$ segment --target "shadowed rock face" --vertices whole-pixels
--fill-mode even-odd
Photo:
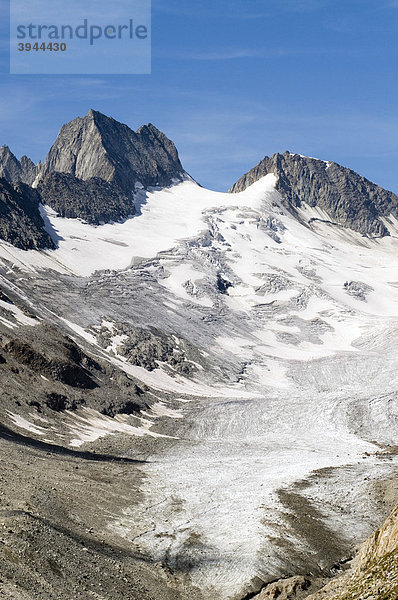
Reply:
[[[44,229],[44,222],[40,214],[39,209],[40,197],[37,191],[33,189],[26,184],[21,182],[17,183],[13,186],[3,178],[0,178],[0,238],[10,243],[19,248],[26,250],[31,249],[54,248],[54,244],[48,233]]]
[[[23,156],[20,162],[6,145],[5,146],[0,147],[0,177],[4,178],[11,183],[15,183],[21,181],[27,184],[32,185],[37,174],[37,168],[33,162],[26,156]]]
[[[81,218],[91,224],[97,224],[124,219],[134,214],[135,210],[130,198],[116,185],[99,178],[93,178],[83,181],[70,174],[54,172],[47,175],[38,187],[43,203],[52,207],[60,216],[68,218]]]
[[[235,183],[230,192],[236,193],[242,191],[265,175],[272,173],[278,177],[277,188],[284,198],[287,207],[293,209],[301,206],[304,202],[313,207],[317,206],[327,212],[332,221],[368,236],[385,236],[390,234],[380,217],[398,214],[398,197],[393,193],[385,190],[349,169],[336,164],[285,152],[284,154],[276,154],[271,157],[267,157]]]
[[[145,187],[159,185],[163,186],[170,185],[175,178],[180,179],[183,171],[175,146],[164,134],[151,124],[145,125],[135,132],[126,125],[91,109],[86,117],[79,117],[63,126],[43,165],[42,176],[55,171],[71,174],[80,179],[85,180],[99,178],[116,185],[127,194],[131,196],[137,182],[142,183]]]

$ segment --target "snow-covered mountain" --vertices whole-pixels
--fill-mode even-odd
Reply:
[[[0,367],[3,371],[1,413],[3,443],[10,449],[21,443],[57,473],[50,508],[37,491],[23,500],[37,507],[29,511],[65,532],[85,532],[88,590],[94,597],[231,599],[244,598],[274,579],[311,572],[315,580],[325,576],[380,524],[391,502],[381,492],[398,467],[393,447],[398,435],[397,386],[398,270],[397,197],[338,165],[288,154],[268,159],[224,194],[204,189],[185,174],[172,143],[152,126],[136,133],[95,112],[64,127],[35,181],[39,195],[50,175],[54,180],[53,193],[62,189],[63,210],[44,194],[39,211],[54,246],[29,251],[1,241]],[[99,225],[63,216],[68,209],[68,191],[57,181],[58,170],[80,183],[100,179],[132,201],[131,218]],[[100,543],[121,562],[115,548],[131,554],[123,575],[136,583],[127,593],[116,575],[102,597],[92,565],[102,557]],[[26,598],[69,598],[46,565],[39,562],[33,575],[41,595]],[[78,465],[85,477],[78,481],[53,458],[54,451]],[[23,562],[13,572],[13,584],[22,589],[28,566]],[[78,502],[64,493],[67,486],[81,496],[83,481],[96,481]],[[98,495],[97,482],[108,473],[110,487]],[[69,574],[68,584],[77,598],[82,585]],[[112,140],[109,125],[127,137]],[[121,465],[108,463],[111,457],[125,457]],[[86,197],[85,216],[96,193]],[[145,561],[147,575],[133,569]],[[55,535],[55,546],[61,552],[63,541]],[[90,460],[100,461],[94,472]]]
[[[384,189],[349,169],[330,161],[325,161],[286,152],[282,154],[277,153],[270,158],[266,157],[255,167],[231,187],[232,192],[241,191],[268,173],[275,173],[278,178],[276,186],[284,199],[285,205],[293,211],[305,204],[323,210],[324,214],[315,218],[331,220],[336,224],[348,227],[365,235],[375,237],[389,235],[389,226],[383,221],[391,216],[397,217],[398,205],[398,198],[395,194]]]

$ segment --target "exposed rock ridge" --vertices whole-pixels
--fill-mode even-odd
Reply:
[[[330,217],[332,221],[361,233],[366,236],[375,237],[389,235],[389,231],[380,218],[398,214],[398,196],[384,189],[349,169],[333,163],[286,152],[283,154],[276,153],[271,157],[266,157],[255,167],[235,183],[229,192],[236,193],[242,191],[267,174],[273,173],[278,177],[277,188],[282,195],[287,207],[293,211],[304,203],[324,210]]]
[[[32,249],[55,248],[54,243],[49,235],[44,228],[44,222],[39,212],[40,197],[38,192],[30,187],[26,183],[19,182],[12,185],[3,178],[0,178],[0,238],[19,248],[26,250]]]
[[[20,181],[29,185],[32,185],[36,177],[38,170],[36,166],[27,156],[23,156],[19,162],[15,156],[11,151],[8,146],[0,146],[0,176],[11,183],[16,183]]]
[[[55,171],[69,173],[83,180],[98,177],[112,183],[116,183],[126,194],[131,194],[137,182],[141,182],[145,187],[159,185],[163,186],[171,184],[174,178],[181,178],[184,171],[173,143],[152,124],[145,125],[135,132],[127,126],[97,111],[90,110],[86,117],[79,117],[62,127],[56,141],[48,153],[41,172],[42,176]]]

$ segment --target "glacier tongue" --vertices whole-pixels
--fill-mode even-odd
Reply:
[[[240,598],[259,580],[265,581],[315,566],[323,568],[318,533],[305,537],[298,524],[294,526],[295,499],[298,494],[320,528],[337,532],[329,563],[371,531],[379,514],[368,491],[373,481],[390,473],[397,461],[377,454],[380,445],[395,444],[398,432],[398,416],[395,401],[397,382],[398,239],[392,235],[379,240],[362,237],[359,233],[326,222],[323,214],[304,206],[300,209],[303,225],[284,208],[273,175],[268,175],[238,194],[223,194],[206,190],[188,180],[168,188],[137,192],[139,215],[124,222],[95,227],[79,221],[65,219],[46,208],[47,229],[58,236],[58,250],[25,252],[1,243],[0,258],[8,277],[24,290],[31,289],[33,298],[73,331],[74,337],[97,353],[94,331],[104,319],[155,328],[185,340],[196,350],[196,368],[190,377],[162,363],[153,372],[129,363],[118,351],[124,336],[116,337],[100,354],[149,386],[156,399],[150,418],[168,438],[152,436],[150,462],[142,468],[146,476],[143,486],[144,497],[138,506],[116,508],[108,527],[154,559],[167,564],[183,582],[187,576],[208,599]],[[50,297],[45,294],[45,284],[53,291]]]

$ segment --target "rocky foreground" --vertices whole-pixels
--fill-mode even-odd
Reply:
[[[398,506],[391,514],[382,526],[361,546],[357,554],[343,574],[337,576],[324,586],[320,580],[314,579],[310,576],[298,576],[286,579],[267,585],[259,594],[254,596],[254,600],[361,600],[396,600],[398,596]],[[320,587],[315,593],[314,589]]]

